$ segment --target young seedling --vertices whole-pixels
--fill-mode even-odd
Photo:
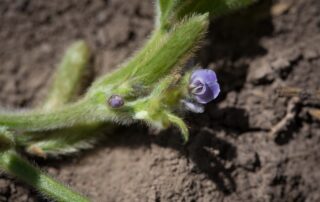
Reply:
[[[78,88],[90,57],[89,50],[85,42],[81,41],[74,43],[67,51],[57,70],[53,84],[43,105],[33,110],[12,112],[0,111],[0,145],[1,149],[0,160],[0,166],[2,170],[13,175],[32,186],[45,195],[57,201],[87,201],[88,199],[74,192],[44,174],[38,169],[28,163],[17,154],[16,148],[23,149],[31,154],[44,157],[72,153],[91,146],[101,135],[100,130],[107,127],[111,133],[115,123],[120,124],[128,124],[136,122],[144,122],[153,128],[160,131],[173,125],[179,128],[183,136],[184,142],[188,141],[188,129],[179,112],[188,110],[199,113],[203,112],[203,105],[211,101],[217,97],[220,91],[220,87],[215,73],[211,70],[198,69],[194,67],[192,71],[188,71],[184,68],[185,64],[199,47],[208,27],[209,17],[215,17],[226,14],[231,11],[251,4],[255,0],[192,0],[188,1],[180,0],[156,0],[156,20],[154,30],[143,48],[127,62],[123,64],[115,71],[105,75],[93,82],[85,95],[75,101]]]

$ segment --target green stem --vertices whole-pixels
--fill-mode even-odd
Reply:
[[[81,100],[83,101],[70,105],[66,105],[66,106],[51,112],[43,111],[18,112],[14,113],[13,112],[5,113],[0,113],[0,125],[10,128],[19,130],[32,131],[48,130],[74,126],[75,125],[84,125],[88,123],[98,123],[98,122],[108,118],[111,113],[107,108],[99,109],[99,106],[94,105],[86,100]]]
[[[32,186],[38,190],[42,193],[57,201],[66,202],[86,202],[90,200],[73,191],[68,188],[62,184],[58,182],[52,178],[44,174],[37,168],[32,165],[23,159],[14,152],[12,151],[8,151],[0,154],[0,167],[6,172],[11,174],[15,176],[19,179]]]

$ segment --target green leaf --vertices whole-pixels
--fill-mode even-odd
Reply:
[[[15,146],[15,142],[14,137],[12,133],[8,131],[6,127],[0,127],[0,152],[2,152],[9,149],[14,147]]]
[[[58,68],[54,77],[53,85],[49,91],[48,95],[43,107],[46,110],[51,110],[61,106],[70,101],[75,95],[79,89],[81,85],[80,84],[89,61],[90,56],[89,49],[87,45],[84,41],[77,41],[70,46],[66,52]]]
[[[184,19],[178,24],[168,33],[164,33],[158,30],[153,36],[147,44],[145,48],[140,51],[134,58],[114,72],[101,78],[92,85],[88,92],[88,96],[95,96],[96,92],[102,91],[108,93],[115,94],[128,86],[128,82],[131,86],[137,84],[144,87],[150,87],[162,78],[166,76],[175,69],[178,70],[179,65],[183,64],[188,57],[193,53],[206,32],[208,24],[208,17],[205,13],[204,15],[195,15]],[[109,93],[106,89],[109,89]]]
[[[91,125],[81,126],[47,132],[41,132],[42,134],[33,133],[29,134],[28,133],[23,137],[19,136],[17,142],[22,146],[27,148],[26,151],[31,154],[42,157],[64,155],[74,153],[84,149],[88,149],[92,147],[98,140],[102,138],[104,134],[101,133],[102,129],[106,128],[106,126],[93,124],[95,125]],[[114,126],[107,124],[108,132],[112,132],[114,127]]]
[[[160,27],[160,29],[167,30],[165,29],[169,28],[169,19],[172,14],[173,9],[176,3],[176,0],[157,0],[157,10],[156,25]]]
[[[180,24],[173,28],[173,30],[164,38],[165,42],[160,49],[154,50],[151,54],[150,52],[150,57],[143,61],[139,64],[139,68],[136,69],[130,77],[137,77],[141,80],[143,84],[148,85],[153,83],[157,81],[165,76],[176,67],[178,67],[180,63],[182,65],[194,50],[206,31],[208,23],[207,19],[207,15],[197,15],[186,19]]]
[[[170,122],[180,129],[184,142],[185,144],[189,139],[189,131],[186,124],[185,123],[181,118],[175,115],[168,113],[167,114],[168,118]]]
[[[175,1],[173,0],[158,0],[157,3],[158,7],[159,5],[159,11],[160,9],[161,16],[166,16],[172,8],[172,5],[173,7]]]
[[[222,15],[224,15],[232,11],[248,6],[257,1],[258,0],[180,0],[178,4],[178,8],[175,13],[176,19],[182,19],[184,16],[189,15],[193,13],[210,13],[211,18],[212,17],[218,17]]]

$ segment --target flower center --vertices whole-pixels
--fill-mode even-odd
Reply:
[[[204,83],[199,80],[195,80],[190,86],[191,93],[195,95],[201,95],[205,93],[206,89],[206,87]]]

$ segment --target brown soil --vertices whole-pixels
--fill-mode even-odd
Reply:
[[[191,138],[188,145],[181,145],[178,131],[172,129],[155,136],[148,133],[146,128],[139,126],[124,128],[95,149],[57,160],[37,161],[42,167],[55,177],[87,195],[95,201],[273,201],[320,201],[320,124],[306,112],[309,107],[319,107],[320,103],[279,97],[275,93],[278,86],[294,86],[312,91],[320,88],[320,0],[288,0],[272,1],[265,0],[250,8],[212,23],[205,45],[199,52],[197,59],[203,66],[215,67],[221,81],[223,91],[219,99],[207,106],[206,113],[200,115],[188,114],[187,121],[191,127]],[[153,23],[153,5],[151,1],[99,0],[94,1],[82,0],[57,1],[23,0],[18,1],[2,0],[0,4],[0,62],[0,106],[8,108],[34,107],[44,97],[56,64],[67,46],[76,39],[83,38],[90,43],[94,56],[92,63],[93,73],[97,76],[113,69],[135,51],[150,33]],[[0,181],[0,201],[46,201],[42,197],[25,185],[2,173]]]

